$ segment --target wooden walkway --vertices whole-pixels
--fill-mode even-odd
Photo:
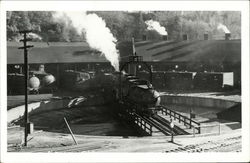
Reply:
[[[176,127],[185,131],[189,134],[200,134],[201,132],[200,123],[195,121],[190,118],[179,113],[170,109],[165,106],[159,106],[161,111],[157,114],[160,116],[170,122],[170,119],[172,119]]]
[[[184,135],[193,134],[193,130],[197,130],[196,133],[200,133],[200,129],[199,127],[197,128],[200,124],[178,113],[163,106],[159,106],[161,107],[155,109],[159,109],[162,114],[157,114],[149,117],[141,115],[138,114],[133,111],[137,109],[129,108],[134,106],[125,106],[125,107],[121,109],[120,113],[123,119],[128,122],[136,126],[136,127],[147,135],[156,136],[160,136],[167,135],[167,136],[171,135],[172,130],[170,126],[170,118],[174,118],[172,119],[177,120],[179,121],[175,121],[175,125],[173,130],[173,134],[176,135]],[[188,131],[187,129],[188,126]]]

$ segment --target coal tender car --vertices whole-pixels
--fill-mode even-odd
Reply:
[[[72,90],[77,90],[76,86],[90,79],[90,74],[86,72],[77,71],[71,70],[65,70],[64,72],[63,70],[60,80],[60,87],[65,89]]]
[[[150,116],[156,113],[157,107],[160,103],[160,93],[155,90],[150,82],[146,80],[137,78],[136,76],[126,74],[122,74],[121,77],[121,85],[120,83],[122,100],[126,103],[129,103],[132,107],[136,113],[137,113],[145,115]]]

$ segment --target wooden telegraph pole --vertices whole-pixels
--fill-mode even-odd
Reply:
[[[31,32],[30,30],[26,30],[24,31],[20,31],[21,35],[22,33],[24,37],[21,41],[20,39],[20,42],[23,42],[23,47],[19,47],[18,49],[23,49],[24,51],[24,65],[25,81],[25,111],[24,115],[25,119],[24,125],[25,129],[25,134],[24,138],[25,136],[24,142],[25,140],[24,146],[27,146],[28,129],[29,120],[28,113],[28,92],[29,94],[28,87],[29,74],[28,71],[28,48],[30,48],[34,46],[32,45],[27,45],[27,42],[32,40],[31,38],[27,38],[27,34]]]

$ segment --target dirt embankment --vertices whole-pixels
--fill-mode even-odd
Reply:
[[[50,110],[38,111],[29,114],[29,118],[30,122],[34,123],[34,128],[37,130],[43,130],[53,132],[65,133],[69,133],[69,132],[64,121],[64,117],[67,119],[74,134],[91,135],[112,135],[117,136],[138,135],[137,131],[130,126],[120,122],[113,113],[115,108],[111,105],[95,106],[91,106],[85,102],[80,105]],[[18,125],[23,126],[23,118],[17,119],[19,120],[14,121],[12,125]]]

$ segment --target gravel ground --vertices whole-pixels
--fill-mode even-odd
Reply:
[[[110,121],[110,118],[106,117],[100,118],[102,114],[94,109],[96,114],[93,116],[93,110],[89,113],[80,109],[76,109],[74,112],[66,110],[51,112],[30,116],[31,120],[36,121],[34,126],[40,125],[40,128],[36,128],[35,132],[28,137],[28,147],[20,146],[23,142],[24,129],[21,127],[14,127],[8,128],[8,151],[11,152],[241,152],[241,129],[230,130],[220,135],[201,135],[196,137],[190,136],[176,136],[173,143],[170,142],[170,137],[166,136],[140,137],[131,136],[134,134],[124,134],[130,130],[124,129],[117,132],[116,128],[122,128],[114,120]],[[71,125],[73,131],[77,131],[75,136],[78,143],[78,145],[74,145],[74,142],[68,133],[66,128],[62,126],[59,120],[66,116],[70,121],[77,119],[77,125],[73,123]],[[224,98],[236,100],[240,100],[240,95],[234,95],[226,96],[225,94],[217,93],[213,93],[192,93],[187,95],[195,96],[199,96],[219,98]],[[210,118],[210,113],[206,113],[207,117],[205,118]],[[100,119],[100,122],[96,122],[95,119]],[[120,132],[120,135],[111,136]],[[78,119],[80,117],[85,117],[85,119]],[[99,114],[99,118],[94,117]],[[22,124],[21,120],[19,124]]]
[[[188,92],[190,93],[184,92],[166,92],[162,91],[161,94],[164,95],[172,95],[176,96],[176,95],[180,96],[184,96],[199,97],[210,98],[226,100],[228,101],[241,102],[241,95],[239,91],[223,92],[196,92],[198,93],[194,92]]]
[[[74,145],[74,142],[69,134],[57,133],[41,131],[36,131],[28,137],[28,147],[21,147],[20,145],[22,137],[21,136],[23,133],[23,128],[18,127],[9,129],[8,130],[8,150],[10,152],[241,152],[241,130],[235,130],[229,133],[225,133],[220,135],[200,135],[196,137],[190,136],[176,136],[174,139],[174,143],[170,143],[170,136],[141,137],[126,137],[126,138],[119,136],[101,136],[79,135],[75,135],[78,145]]]

